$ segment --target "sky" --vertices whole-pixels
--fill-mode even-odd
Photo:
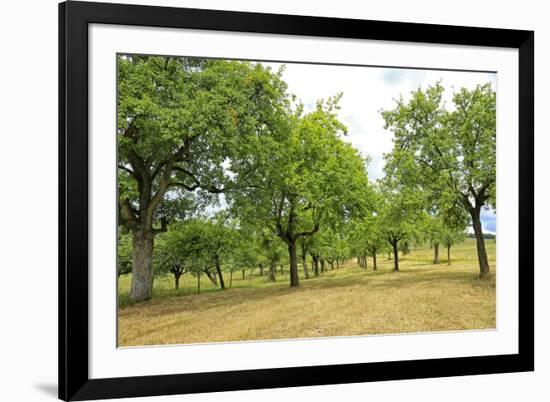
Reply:
[[[283,79],[288,85],[289,92],[295,95],[304,104],[306,112],[314,108],[317,100],[333,96],[340,92],[344,93],[340,103],[339,119],[348,127],[348,133],[344,140],[350,142],[364,157],[369,156],[368,177],[372,181],[383,177],[384,153],[389,153],[392,148],[392,132],[384,129],[384,122],[379,111],[393,108],[400,95],[406,100],[412,92],[420,87],[424,89],[439,80],[445,89],[444,100],[446,107],[451,108],[453,92],[463,87],[472,89],[478,84],[490,82],[496,91],[496,74],[490,73],[424,70],[375,67],[343,66],[284,63]],[[482,211],[482,224],[485,232],[496,233],[496,217],[494,211]],[[261,63],[269,66],[276,71],[283,65],[279,63]]]

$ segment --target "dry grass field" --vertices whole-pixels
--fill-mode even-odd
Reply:
[[[393,262],[380,254],[378,271],[373,272],[371,258],[367,271],[363,270],[353,261],[349,261],[338,269],[326,272],[321,277],[301,280],[299,288],[289,288],[288,267],[283,275],[279,273],[276,283],[269,283],[255,271],[243,280],[240,271],[234,274],[231,289],[215,290],[204,276],[201,295],[196,295],[196,279],[187,274],[182,277],[180,290],[175,291],[170,277],[156,279],[153,300],[135,306],[126,302],[130,281],[129,275],[119,280],[119,346],[175,344],[292,338],[404,333],[432,331],[487,329],[496,327],[495,240],[485,240],[492,271],[490,278],[479,279],[475,241],[470,239],[452,249],[452,265],[447,265],[445,248],[439,251],[442,256],[440,264],[432,265],[432,249],[412,249],[409,255],[400,257],[400,273],[391,272]],[[229,272],[225,281],[229,286]]]

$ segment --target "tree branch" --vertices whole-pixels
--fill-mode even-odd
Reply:
[[[119,209],[120,213],[119,215],[123,224],[126,228],[130,230],[135,229],[138,225],[138,213],[131,205],[128,199],[124,198],[119,200]]]
[[[119,164],[118,167],[120,169],[125,171],[133,176],[138,180],[139,180],[139,178],[136,173],[131,169],[123,165]]]

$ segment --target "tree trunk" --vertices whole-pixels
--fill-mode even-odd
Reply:
[[[201,283],[200,282],[201,276],[201,272],[199,271],[197,275],[197,294],[200,294],[200,287]]]
[[[299,285],[298,269],[297,264],[297,260],[296,245],[295,241],[291,241],[288,243],[288,247],[290,266],[290,286],[295,287]]]
[[[394,262],[394,270],[395,272],[399,271],[399,267],[398,258],[399,260],[398,253],[398,241],[394,241],[392,244],[393,248]]]
[[[336,268],[338,269],[340,264],[339,263],[339,258],[337,258],[336,261]]]
[[[366,255],[364,257],[363,255],[364,265],[364,266],[365,271],[368,267],[368,259]]]
[[[434,258],[433,262],[434,264],[438,264],[439,262],[439,243],[434,243],[434,248],[433,246],[434,252]]]
[[[275,276],[276,270],[276,264],[275,262],[271,262],[270,264],[268,276],[268,281],[271,282],[275,282],[276,280],[276,274]]]
[[[479,265],[480,271],[480,278],[486,277],[490,271],[486,250],[485,245],[480,218],[480,213],[479,208],[474,208],[471,212],[472,223],[474,231],[476,238],[478,258]]]
[[[205,272],[207,276],[214,286],[217,287],[218,283],[217,282],[216,275],[211,273],[207,271]]]
[[[377,271],[377,264],[376,255],[376,251],[374,251],[373,254],[373,271]]]
[[[245,280],[245,271],[243,268],[242,273],[242,280]]]
[[[326,271],[325,264],[325,259],[323,258],[320,259],[321,263],[321,273],[325,272]]]
[[[130,299],[134,302],[139,302],[151,299],[152,295],[153,281],[153,274],[152,259],[154,244],[154,232],[150,229],[141,227],[133,231],[132,241],[133,245],[133,262]]]
[[[260,276],[264,277],[263,276],[263,264],[260,263],[259,266],[260,272]]]
[[[230,283],[229,287],[232,288],[233,271],[233,270],[232,268],[230,271]]]
[[[447,265],[451,265],[451,254],[450,249],[451,251],[451,245],[447,245]]]
[[[280,264],[280,270],[282,275],[284,275],[284,268],[282,264]]]
[[[222,272],[218,254],[217,256],[216,254],[215,256],[215,260],[216,270],[219,278],[220,284],[222,290],[225,289],[225,285]]]
[[[303,267],[305,279],[309,279],[309,272],[307,262],[307,249],[305,244],[305,240],[306,239],[302,238],[301,243],[301,256]]]
[[[314,274],[317,278],[319,275],[319,259],[316,255],[312,255],[313,262]]]
[[[335,269],[334,268],[334,262],[332,259],[330,262],[331,270]]]
[[[175,274],[174,276],[175,282],[175,289],[178,290],[179,288],[180,275],[179,274]]]

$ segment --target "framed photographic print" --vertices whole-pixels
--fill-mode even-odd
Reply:
[[[534,370],[533,245],[534,32],[526,31],[69,1],[59,5],[60,245],[59,257],[59,397],[65,401],[526,371]]]

